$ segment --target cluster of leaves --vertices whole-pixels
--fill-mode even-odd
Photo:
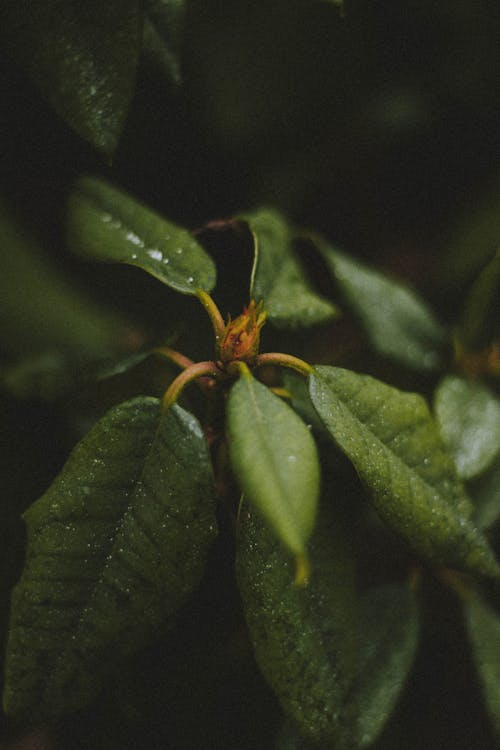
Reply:
[[[409,681],[420,644],[428,645],[428,620],[434,618],[425,582],[450,590],[465,631],[493,733],[500,737],[499,566],[494,553],[500,515],[499,286],[499,252],[486,261],[451,329],[440,323],[424,301],[408,288],[352,258],[315,233],[295,228],[274,208],[242,213],[191,234],[98,177],[79,178],[67,200],[67,245],[79,258],[136,266],[167,286],[168,330],[148,336],[127,319],[95,304],[52,266],[6,208],[0,207],[0,241],[3,246],[1,340],[11,357],[1,374],[4,387],[19,403],[58,402],[69,412],[81,392],[93,394],[98,405],[84,401],[80,440],[52,485],[24,515],[28,534],[25,567],[13,591],[5,661],[4,710],[21,727],[58,723],[106,700],[106,691],[116,689],[124,708],[112,731],[118,737],[120,718],[132,716],[144,691],[143,712],[175,695],[188,680],[190,724],[197,696],[209,703],[200,663],[185,670],[184,662],[206,621],[184,646],[179,676],[170,652],[162,685],[150,684],[146,648],[172,640],[194,619],[191,607],[225,586],[220,598],[237,599],[230,625],[251,648],[265,681],[256,683],[262,705],[276,697],[273,721],[283,722],[270,741],[277,750],[311,747],[362,748],[381,741]],[[184,0],[7,2],[0,9],[0,45],[65,123],[109,161],[114,157],[135,92],[139,62],[149,62],[173,91],[182,82],[179,58],[186,9]],[[294,354],[266,354],[220,363],[218,340],[209,355],[195,297],[206,300],[214,288],[217,299],[261,302],[269,322],[263,338]],[[203,399],[193,387],[175,404],[161,396],[173,378],[172,363],[188,372],[192,360],[170,349],[184,335],[191,356],[211,357],[198,381]],[[340,368],[336,337],[344,314],[368,349],[359,366]],[[220,624],[211,647],[239,666],[234,634]],[[482,221],[487,254],[498,240],[497,204]],[[464,238],[459,262],[478,266],[474,231]],[[250,288],[236,284],[244,248],[251,248]],[[136,654],[142,689],[122,685]],[[409,372],[422,386],[423,396],[396,388]],[[228,121],[242,124],[249,114],[232,100]],[[318,292],[305,255],[328,281]],[[276,3],[277,28],[290,15],[288,3]],[[482,60],[461,79],[482,81]],[[254,106],[251,115],[268,126],[273,117]],[[290,191],[289,173],[284,168],[275,178]],[[222,261],[218,248],[225,243],[233,249]],[[256,7],[243,14],[251,30]],[[319,357],[312,342],[319,333],[323,341]],[[128,279],[116,270],[112,285]],[[255,680],[243,670],[239,682]],[[245,323],[230,330],[248,333]],[[249,56],[257,59],[252,37]]]
[[[264,302],[269,323],[279,332],[305,330],[337,317],[340,305],[358,320],[374,352],[409,368],[438,376],[433,415],[423,396],[402,391],[375,378],[331,365],[310,365],[289,355],[272,354],[213,364],[212,381],[200,382],[209,408],[165,404],[147,395],[114,405],[82,439],[49,489],[25,514],[29,540],[24,571],[13,593],[7,652],[4,703],[7,713],[26,723],[50,721],[88,704],[129,655],[151,642],[200,583],[222,513],[236,517],[236,576],[256,660],[290,721],[288,730],[319,747],[367,747],[376,740],[394,709],[412,666],[419,641],[419,579],[429,566],[460,595],[492,723],[500,730],[498,639],[500,620],[479,581],[500,581],[500,569],[485,533],[499,518],[500,403],[492,388],[477,377],[498,375],[497,344],[494,340],[499,260],[497,253],[478,278],[454,332],[447,332],[416,293],[331,247],[323,238],[293,228],[275,211],[264,209],[216,224],[217,233],[244,231],[252,238],[254,257],[249,297]],[[68,200],[68,245],[82,257],[138,266],[177,292],[205,301],[216,284],[216,265],[198,239],[101,179],[85,177],[75,187]],[[355,527],[366,512],[365,495],[387,527],[408,546],[390,579],[358,591]],[[317,294],[307,278],[296,248],[306,240],[322,258],[339,292],[334,302]],[[13,389],[20,378],[31,394],[52,373],[41,364],[27,372],[14,367],[6,378]],[[291,366],[300,373],[285,373],[275,393],[256,376],[268,364]],[[351,463],[359,479],[354,507],[348,508],[341,455]],[[102,377],[102,362],[88,357],[86,377]],[[124,370],[153,352],[145,350],[111,368]],[[58,368],[57,377],[73,384],[74,367]],[[186,368],[185,361],[169,349],[155,348]],[[455,347],[455,373],[445,374]]]

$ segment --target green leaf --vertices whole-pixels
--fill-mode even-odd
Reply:
[[[436,370],[442,363],[443,348],[446,341],[446,332],[422,299],[417,296],[415,292],[398,282],[334,249],[320,237],[312,236],[313,241],[321,253],[338,285],[345,303],[360,322],[373,348],[379,353],[416,370]]]
[[[250,294],[257,302],[263,299],[268,318],[278,327],[287,327],[291,328],[306,327],[325,322],[336,316],[337,310],[333,304],[316,294],[311,287],[293,252],[291,230],[281,215],[274,211],[263,209],[240,217],[247,222],[254,237],[255,249],[255,257]]]
[[[496,577],[500,576],[500,568],[483,536],[468,519],[473,509],[456,474],[454,463],[444,444],[424,399],[416,394],[402,392],[375,379],[338,368],[318,366],[310,379],[310,391],[313,404],[335,442],[351,461],[366,487],[381,518],[420,554],[433,562]]]
[[[163,63],[162,66],[168,74],[169,78],[177,85],[181,83],[181,72],[179,60],[179,55],[181,50],[185,12],[185,0],[146,0],[145,5],[148,18],[146,25],[149,29],[148,33],[157,40],[153,43]]]
[[[487,469],[500,452],[500,402],[491,390],[477,381],[449,375],[443,379],[436,390],[434,406],[439,427],[454,459],[459,477],[469,479],[479,475]]]
[[[14,220],[8,211],[0,203],[0,250],[2,257],[2,272],[0,276],[0,343],[3,350],[13,357],[39,354],[48,350],[57,351],[63,356],[69,357],[79,366],[89,360],[108,357],[124,351],[128,333],[126,321],[102,308],[72,285],[57,266],[45,257],[42,249],[18,222]]]
[[[140,267],[173,289],[186,294],[195,294],[197,287],[208,292],[215,286],[216,270],[212,260],[188,231],[164,219],[130,196],[98,178],[86,177],[79,180],[70,196],[68,207],[68,240],[70,248],[84,257],[103,261],[124,263]]]
[[[151,639],[162,622],[176,611],[200,580],[207,550],[215,534],[215,523],[211,466],[203,434],[195,418],[176,406],[160,418],[159,400],[142,396],[116,407],[100,420],[76,448],[50,488],[25,514],[28,531],[27,562],[20,581],[13,591],[4,698],[6,713],[31,721],[52,718],[85,705],[99,690],[102,680],[120,664],[121,659]]]
[[[500,614],[494,610],[477,595],[472,594],[464,603],[466,620],[474,658],[488,712],[497,735],[500,737]]]
[[[497,250],[493,257],[476,279],[468,295],[458,329],[458,336],[460,341],[467,350],[478,350],[489,345],[500,336],[500,307],[498,302],[500,294],[500,250]]]
[[[136,0],[111,0],[105,3],[88,0],[83,3],[78,0],[33,0],[29,3],[9,2],[3,4],[0,28],[0,40],[7,52],[28,74],[57,112],[81,136],[106,155],[111,157],[117,145],[135,88],[136,71],[142,35],[142,21],[141,4]]]
[[[245,506],[240,515],[237,544],[237,576],[250,635],[259,667],[276,694],[284,710],[293,720],[304,737],[318,743],[320,747],[333,747],[337,750],[352,749],[350,742],[354,722],[353,707],[345,707],[344,702],[355,670],[356,648],[356,625],[353,558],[343,524],[336,516],[331,503],[326,503],[309,545],[312,574],[307,587],[293,586],[293,570],[286,553],[260,518]]]
[[[306,543],[314,527],[319,489],[319,465],[315,443],[307,427],[289,406],[283,402],[248,372],[239,378],[230,391],[227,407],[231,462],[237,478],[246,497],[260,512],[286,547],[297,556],[304,556]]]
[[[394,709],[413,663],[418,643],[419,629],[419,615],[417,598],[409,586],[396,584],[377,587],[370,590],[361,598],[359,631],[360,639],[358,654],[358,677],[352,693],[352,699],[356,705],[357,725],[357,746],[362,748],[371,745],[383,729]]]

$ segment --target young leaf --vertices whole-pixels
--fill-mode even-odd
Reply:
[[[338,750],[350,750],[354,723],[353,707],[345,707],[344,700],[355,671],[356,649],[356,623],[353,560],[347,537],[333,511],[333,504],[327,503],[322,511],[309,545],[312,572],[308,587],[293,586],[293,571],[286,553],[260,518],[245,506],[241,512],[237,543],[237,576],[250,635],[260,669],[276,694],[286,713],[291,717],[303,736],[323,747],[334,747]]]
[[[324,258],[339,287],[345,303],[359,320],[374,349],[381,354],[414,369],[421,370],[435,370],[440,366],[446,337],[446,330],[436,319],[423,300],[407,287],[400,283],[334,249],[321,238],[314,236],[313,240]]]
[[[240,377],[230,391],[227,407],[231,462],[244,494],[266,519],[285,546],[297,556],[305,556],[305,545],[314,527],[319,489],[319,466],[315,443],[307,427],[289,406],[283,402],[248,372]]]
[[[54,108],[75,131],[108,157],[112,155],[117,145],[134,91],[137,65],[142,33],[142,20],[141,5],[137,0],[110,0],[104,3],[88,0],[83,3],[78,0],[33,0],[29,3],[10,2],[2,4],[2,21],[0,25],[0,38],[8,53],[28,74]]]
[[[82,256],[110,262],[119,262],[138,266],[172,288],[184,294],[195,294],[198,288],[210,292],[215,284],[216,274],[214,263],[189,232],[164,219],[130,196],[98,178],[86,177],[78,181],[69,199],[68,210],[68,241],[71,248]]]
[[[466,621],[477,670],[481,683],[485,702],[496,733],[500,738],[500,614],[496,612],[477,595],[473,594],[464,602]]]
[[[165,619],[173,614],[200,579],[208,547],[215,533],[211,467],[204,437],[196,419],[176,405],[160,418],[159,400],[142,396],[113,408],[77,446],[52,486],[25,514],[28,531],[27,565],[13,593],[7,660],[4,705],[8,714],[31,721],[52,718],[85,705],[97,692],[103,679],[126,655],[142,646]]]
[[[490,466],[494,459],[500,452],[500,402],[488,388],[477,381],[455,376],[447,376],[440,382],[435,395],[435,412],[441,432],[454,458],[458,474],[463,479],[469,479],[479,475]]]
[[[263,299],[268,317],[277,327],[306,327],[327,321],[336,316],[337,311],[333,304],[316,294],[311,288],[293,252],[291,231],[282,216],[274,211],[264,209],[241,217],[247,222],[254,237],[255,247],[255,256],[250,296],[257,301]]]
[[[358,650],[358,676],[352,691],[352,699],[356,707],[357,725],[357,747],[364,748],[372,744],[383,729],[394,709],[413,663],[418,643],[419,615],[416,596],[409,586],[395,584],[377,587],[369,591],[361,598],[359,631],[360,639]]]
[[[352,462],[359,476],[368,489],[379,515],[421,555],[433,562],[496,577],[500,577],[500,568],[483,536],[468,519],[473,509],[456,475],[454,463],[445,446],[423,398],[414,393],[404,393],[373,378],[338,368],[318,366],[310,379],[310,394],[315,407],[333,439]]]

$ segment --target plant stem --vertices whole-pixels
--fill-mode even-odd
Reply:
[[[181,353],[168,347],[159,347],[154,349],[154,353],[158,354],[161,356],[163,356],[176,365],[182,369],[186,369],[194,364],[193,360],[192,360]]]
[[[219,310],[216,304],[210,295],[206,292],[198,288],[196,292],[198,298],[205,309],[211,321],[215,335],[216,343],[218,343],[226,327],[225,323]]]
[[[281,353],[265,353],[257,356],[255,360],[255,366],[270,365],[276,365],[286,367],[293,369],[306,377],[310,375],[313,371],[313,367],[306,362],[292,355]]]
[[[191,381],[204,376],[216,377],[219,374],[215,363],[211,361],[203,361],[191,365],[184,370],[171,384],[165,393],[162,400],[162,411],[166,411],[170,406],[176,402],[185,386]]]

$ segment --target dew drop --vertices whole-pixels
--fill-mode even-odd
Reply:
[[[147,251],[148,256],[155,260],[161,261],[163,260],[163,256],[162,252],[156,249],[152,249]]]

